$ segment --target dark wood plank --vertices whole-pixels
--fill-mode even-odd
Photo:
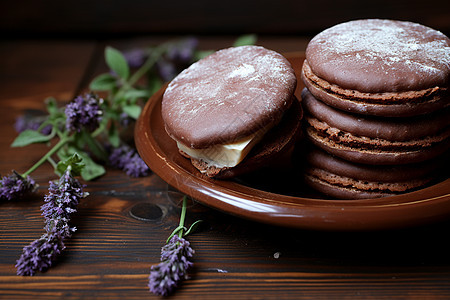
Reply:
[[[38,96],[43,98],[51,96],[67,96],[72,97],[77,90],[81,80],[93,56],[96,45],[94,41],[82,41],[46,40],[27,40],[23,41],[2,41],[0,44],[0,100],[9,99],[10,105],[19,106],[25,104],[22,108],[34,108],[37,106],[29,107],[29,97],[26,102],[22,101],[13,101],[10,99],[25,97],[35,96],[39,105],[41,101]]]
[[[449,247],[443,237],[450,224],[445,224],[405,231],[366,233],[331,233],[290,230],[258,224],[212,211],[196,203],[188,209],[188,224],[199,217],[206,221],[200,232],[188,237],[196,251],[192,280],[184,282],[176,294],[178,298],[235,296],[242,298],[291,298],[342,297],[351,296],[398,299],[407,295],[447,297],[450,292],[450,260],[447,255]],[[147,179],[120,186],[121,174],[112,174],[118,187],[114,192],[105,192],[104,185],[90,185],[91,196],[83,201],[75,221],[78,231],[67,245],[68,249],[57,265],[48,272],[31,278],[15,277],[13,265],[22,246],[40,233],[42,224],[38,211],[39,205],[36,199],[20,203],[2,204],[1,241],[0,290],[3,295],[29,296],[38,291],[43,291],[36,298],[64,297],[70,299],[88,297],[100,299],[127,298],[132,299],[149,296],[146,286],[149,267],[158,260],[160,246],[177,223],[179,210],[177,203],[182,196],[173,192],[169,198],[165,192],[152,191]],[[129,211],[136,205],[143,203],[158,205],[164,210],[163,218],[145,222],[132,218]],[[4,217],[15,213],[15,220]],[[280,253],[276,259],[274,253]]]

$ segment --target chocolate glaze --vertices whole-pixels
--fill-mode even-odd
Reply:
[[[432,114],[422,116],[406,118],[384,118],[358,115],[347,113],[329,106],[318,100],[305,88],[302,92],[303,105],[308,114],[329,125],[344,131],[352,133],[353,135],[384,139],[391,141],[407,141],[437,134],[450,125],[449,110],[445,110]]]
[[[162,104],[162,114],[168,134],[175,139],[189,147],[199,149],[209,147],[216,144],[226,144],[248,136],[274,121],[278,121],[291,104],[297,81],[293,70],[289,62],[281,55],[273,51],[257,46],[244,46],[221,50],[195,63],[178,75],[169,85],[164,94]]]
[[[336,25],[316,35],[309,43],[306,52],[306,58],[315,74],[327,81],[346,89],[353,89],[363,92],[376,93],[420,90],[437,86],[448,87],[450,80],[450,39],[440,32],[416,23],[387,20],[370,19],[352,21]]]
[[[389,165],[404,164],[420,162],[436,157],[449,149],[450,144],[448,138],[443,142],[438,143],[428,147],[413,149],[407,149],[387,150],[379,149],[375,147],[369,148],[366,144],[362,144],[358,147],[357,145],[353,144],[348,145],[334,140],[334,139],[328,137],[321,132],[312,127],[308,127],[306,130],[307,136],[313,144],[327,152],[352,162],[375,165]]]
[[[363,93],[353,90],[347,90],[317,77],[316,75],[312,73],[307,61],[305,59],[301,73],[301,78],[308,90],[318,99],[332,106],[345,111],[365,115],[369,115],[387,117],[408,117],[430,113],[450,106],[450,96],[448,87],[436,87],[418,91],[376,93],[372,94],[368,93]]]
[[[438,156],[450,148],[450,130],[449,113],[448,109],[437,113],[407,118],[386,118],[360,115],[348,113],[328,106],[317,99],[305,88],[302,92],[302,96],[306,113],[307,127],[306,132],[309,139],[317,146],[339,157],[358,163],[387,165],[404,164],[423,161]]]
[[[435,171],[442,166],[442,159],[436,159],[426,162],[413,164],[389,166],[370,165],[354,163],[350,162],[329,154],[315,147],[308,152],[306,160],[307,160],[309,166],[327,171],[334,174],[359,180],[378,182],[388,182],[392,183],[408,181],[420,178],[433,177]]]
[[[313,188],[327,195],[341,199],[359,199],[389,196],[411,191],[425,186],[438,177],[439,171],[445,161],[445,157],[424,163],[393,166],[377,166],[352,163],[329,154],[313,147],[308,153],[307,158],[307,167],[305,171],[305,181]]]

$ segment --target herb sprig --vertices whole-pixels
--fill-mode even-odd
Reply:
[[[67,160],[59,162],[57,168],[63,174],[57,182],[50,181],[49,193],[45,197],[45,204],[40,207],[45,220],[45,233],[38,239],[34,241],[29,245],[24,247],[23,252],[16,265],[18,275],[27,275],[32,276],[38,271],[43,271],[50,267],[56,260],[58,256],[65,248],[64,241],[71,237],[72,233],[76,231],[76,228],[71,226],[70,222],[72,214],[76,212],[77,206],[80,200],[89,194],[83,191],[84,187],[74,176],[79,175],[84,167],[82,160],[78,155],[75,154]]]
[[[23,252],[16,265],[18,275],[33,275],[39,271],[44,271],[54,264],[58,256],[65,248],[64,242],[77,230],[70,222],[80,200],[88,195],[83,184],[74,177],[79,176],[87,182],[105,174],[107,165],[124,170],[131,177],[147,176],[150,170],[139,156],[133,144],[129,144],[124,134],[138,117],[146,100],[161,87],[163,83],[172,79],[180,72],[194,62],[212,53],[212,50],[202,51],[197,49],[198,41],[191,37],[151,47],[135,49],[123,52],[111,47],[105,47],[104,57],[110,72],[101,74],[94,78],[89,86],[89,92],[75,97],[67,105],[59,107],[56,98],[49,98],[45,100],[46,113],[35,116],[22,116],[18,118],[14,128],[20,132],[10,147],[23,147],[38,143],[48,144],[50,148],[36,163],[23,173],[15,171],[0,179],[0,200],[16,200],[36,191],[39,185],[29,176],[42,165],[47,162],[51,164],[59,180],[51,181],[41,209],[45,222],[45,232],[42,236],[23,248]],[[193,223],[189,229],[184,227],[186,211],[186,197],[184,197],[179,226],[171,234],[161,252],[161,263],[152,267],[149,279],[149,289],[157,295],[167,295],[175,289],[181,280],[188,278],[187,271],[193,264],[190,260],[195,252],[184,237],[189,234],[200,224],[200,220]],[[252,45],[256,40],[256,35],[245,35],[237,39],[233,46]]]
[[[193,232],[203,220],[198,220],[191,225],[189,229],[184,226],[185,220],[187,201],[186,195],[183,199],[182,208],[179,225],[172,233],[167,240],[165,245],[161,248],[161,262],[157,265],[152,266],[149,278],[149,285],[150,291],[157,295],[166,296],[175,290],[175,289],[183,279],[189,279],[188,271],[193,265],[191,259],[195,252],[191,247],[189,242],[184,237]]]

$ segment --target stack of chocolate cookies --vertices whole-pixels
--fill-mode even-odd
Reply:
[[[308,155],[308,167],[305,173],[307,182],[316,189],[332,197],[348,199],[374,198],[412,191],[431,183],[439,174],[438,169],[445,166],[450,145],[450,39],[440,32],[416,23],[389,20],[369,19],[352,21],[334,26],[320,33],[311,40],[307,48],[301,76],[306,86],[302,93],[306,124],[306,135],[315,147]]]

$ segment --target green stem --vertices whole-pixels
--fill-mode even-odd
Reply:
[[[51,149],[37,162],[27,171],[20,176],[25,177],[29,175],[33,172],[41,165],[46,161],[47,161],[49,157],[50,157],[60,149],[66,143],[70,140],[70,137],[65,135],[64,135],[57,144],[54,145],[52,149]]]
[[[185,195],[183,198],[182,210],[180,218],[179,226],[183,228],[185,220],[186,210],[187,202],[187,198]],[[180,229],[179,233],[178,231],[178,235],[181,239],[183,236],[183,229]]]
[[[122,86],[117,92],[113,98],[113,103],[115,103],[117,99],[120,99],[125,92],[130,89],[131,89],[134,84],[150,70],[157,61],[163,52],[164,52],[165,46],[161,46],[154,49],[145,63],[132,75],[128,81],[124,82]]]
[[[182,209],[179,224],[177,228],[175,228],[166,241],[166,243],[170,243],[169,242],[173,236],[177,234],[181,239],[184,236],[186,236],[192,232],[197,228],[199,224],[203,222],[202,220],[198,220],[193,223],[188,230],[184,225],[186,213],[187,205],[187,196],[184,196],[183,199]],[[186,230],[186,232],[183,231]]]
[[[108,155],[104,148],[101,146],[99,142],[88,133],[87,132],[83,130],[82,132],[82,136],[83,138],[86,142],[89,148],[96,157],[104,161],[107,161],[108,157]]]
[[[159,57],[163,54],[167,47],[168,46],[164,44],[160,46],[155,48],[154,48],[150,56],[144,64],[130,77],[128,81],[123,82],[121,87],[115,94],[112,98],[114,100],[111,102],[116,103],[118,98],[119,100],[126,91],[132,88],[134,84],[144,76],[154,65],[158,61]]]
[[[47,160],[53,167],[55,170],[57,166],[57,163],[51,158],[53,157],[48,157]]]
[[[150,56],[144,64],[132,75],[128,81],[129,86],[133,86],[136,82],[150,70],[157,61],[163,52],[164,52],[165,46],[161,46],[156,48],[152,52]]]
[[[94,138],[100,135],[105,129],[107,124],[105,123],[107,122],[101,122],[99,126],[95,131],[90,134],[93,138]]]

